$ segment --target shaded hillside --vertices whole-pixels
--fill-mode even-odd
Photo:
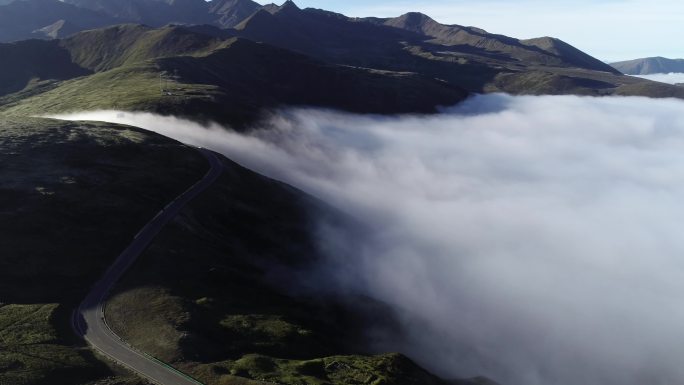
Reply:
[[[14,41],[32,38],[63,37],[75,32],[87,29],[98,28],[109,25],[120,23],[116,18],[87,9],[81,8],[56,0],[19,0],[6,5],[0,5],[0,42]]]
[[[401,72],[413,72],[440,79],[473,92],[505,92],[515,94],[560,94],[607,95],[622,93],[644,96],[657,96],[664,94],[681,97],[681,90],[675,88],[654,90],[646,81],[627,77],[600,61],[557,39],[547,37],[527,40],[520,40],[500,35],[491,34],[478,28],[443,25],[420,13],[409,13],[397,18],[349,18],[339,14],[315,9],[299,9],[293,2],[289,1],[281,6],[265,7],[234,28],[237,35],[303,53],[327,62]]]
[[[585,69],[615,73],[613,68],[560,40],[547,37],[521,41],[507,36],[492,34],[477,28],[440,24],[426,15],[414,12],[390,19],[378,20],[384,25],[407,30],[432,39],[426,42],[439,44],[448,47],[470,48],[474,50],[480,49],[483,55],[490,54],[496,54],[506,56],[511,59],[520,61],[528,65],[540,65],[577,67]]]
[[[394,19],[367,18],[363,19],[352,19],[335,13],[311,9],[300,10],[293,2],[286,2],[282,7],[260,11],[236,27],[240,35],[308,54],[328,61],[379,68],[387,68],[407,70],[430,70],[436,73],[440,71],[438,61],[451,61],[455,64],[485,67],[482,72],[486,74],[486,67],[517,66],[528,67],[536,65],[575,68],[617,73],[613,68],[556,39],[545,38],[523,41],[500,35],[491,34],[477,28],[443,25],[420,13],[410,13]],[[435,56],[431,62],[425,62],[423,52]],[[456,66],[452,65],[452,72],[458,72]],[[456,74],[452,79],[459,80]]]
[[[551,37],[542,37],[533,39],[521,40],[520,42],[527,46],[540,48],[546,53],[553,55],[562,63],[570,66],[574,66],[583,69],[587,69],[601,72],[605,72],[620,75],[619,71],[599,60],[585,53],[565,42],[559,39]]]
[[[205,159],[194,150],[171,140],[133,128],[124,128],[103,124],[69,123],[23,117],[17,120],[0,117],[0,250],[0,383],[16,385],[77,385],[115,374],[115,370],[98,361],[90,350],[75,342],[69,323],[70,312],[143,224],[171,199],[200,177],[207,167]]]
[[[68,50],[61,48],[56,41],[27,40],[15,43],[0,44],[0,56],[2,60],[0,64],[0,96],[19,91],[34,83],[46,80],[63,80],[85,75],[90,72],[73,63]]]
[[[261,6],[249,0],[215,0],[208,3],[202,0],[28,0],[21,0],[16,2],[0,1],[0,42],[12,41],[33,38],[52,39],[66,37],[81,31],[124,23],[135,23],[158,27],[170,24],[209,24],[225,28],[232,27],[255,12]]]
[[[645,75],[663,73],[684,73],[684,59],[669,59],[661,57],[652,57],[650,58],[646,58],[620,62],[612,63],[611,66],[626,74],[635,75]]]
[[[434,112],[437,105],[452,105],[464,99],[468,94],[460,88],[416,74],[371,70],[323,63],[299,54],[242,39],[232,39],[227,46],[202,57],[169,58],[158,61],[161,67],[169,71],[177,71],[181,79],[190,83],[217,85],[224,93],[226,101],[219,104],[234,114],[255,112],[259,109],[290,105],[329,107],[363,113]]]
[[[127,22],[145,24],[157,27],[172,23],[180,23],[199,24],[211,22],[207,4],[204,0],[65,0],[65,2],[87,9],[93,10]]]

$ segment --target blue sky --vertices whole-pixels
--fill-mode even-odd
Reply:
[[[684,2],[671,0],[575,0],[418,0],[413,1],[395,0],[294,0],[301,7],[315,7],[343,13],[349,16],[397,16],[409,11],[420,11],[443,23],[477,26],[492,32],[522,38],[545,36],[557,37],[605,61],[613,61],[651,56],[662,56],[676,58],[684,57],[684,46],[679,38],[684,35]],[[263,4],[272,1],[258,1]]]

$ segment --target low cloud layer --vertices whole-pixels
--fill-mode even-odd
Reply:
[[[670,73],[666,74],[662,74],[642,75],[637,75],[637,77],[655,81],[660,82],[671,84],[684,83],[684,73]]]
[[[523,97],[491,95],[477,97],[441,115],[426,117],[369,117],[314,110],[283,111],[265,124],[272,129],[242,136],[216,127],[205,128],[189,122],[145,114],[88,113],[67,117],[126,123],[150,129],[182,141],[214,149],[251,168],[290,183],[341,208],[363,221],[371,230],[361,239],[349,240],[346,232],[323,227],[329,259],[317,270],[336,289],[358,291],[390,303],[401,315],[408,334],[402,339],[380,341],[379,348],[401,350],[446,378],[485,375],[507,385],[644,385],[684,383],[684,243],[684,101],[635,98]]]

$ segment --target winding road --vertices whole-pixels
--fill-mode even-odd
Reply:
[[[115,334],[107,324],[104,310],[107,297],[113,287],[153,240],[166,224],[176,217],[183,207],[214,183],[222,173],[223,165],[217,156],[211,151],[204,149],[198,149],[206,157],[210,165],[210,169],[203,178],[169,204],[144,226],[126,249],[122,252],[100,280],[94,285],[90,292],[73,314],[72,321],[72,326],[75,332],[89,343],[94,349],[152,382],[161,385],[201,385],[200,382],[188,376],[142,352],[137,351]]]

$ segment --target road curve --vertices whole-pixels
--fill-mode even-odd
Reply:
[[[118,257],[105,273],[103,277],[93,286],[90,292],[80,305],[73,313],[72,326],[77,335],[86,340],[94,349],[152,382],[161,385],[197,385],[202,383],[147,355],[132,348],[113,332],[106,322],[104,309],[107,297],[113,287],[167,223],[177,216],[184,206],[214,183],[222,173],[223,165],[215,154],[205,149],[198,149],[206,157],[210,165],[210,169],[204,177],[168,205],[144,226],[129,245]]]

